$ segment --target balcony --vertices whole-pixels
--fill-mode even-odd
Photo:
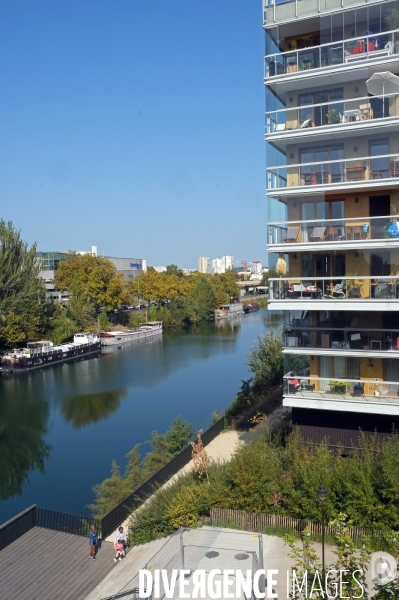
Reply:
[[[337,137],[343,138],[361,134],[361,130],[364,130],[364,134],[369,135],[372,129],[398,122],[399,112],[399,93],[382,96],[366,96],[344,100],[337,100],[316,104],[311,104],[277,110],[266,113],[266,141],[272,143],[284,152],[288,143],[301,142],[304,137],[308,143],[311,137],[317,136],[317,141]]]
[[[352,73],[360,67],[376,64],[395,62],[399,61],[398,49],[395,45],[395,34],[398,30],[389,31],[360,36],[363,42],[359,44],[359,37],[342,40],[305,48],[270,54],[265,57],[265,77],[267,85],[271,85],[280,81],[303,79],[309,81],[309,77],[317,77],[320,72],[324,74],[331,72],[344,69],[352,72],[351,78],[358,79]],[[378,39],[378,48],[375,44]]]
[[[269,279],[269,308],[277,310],[285,308],[290,309],[313,310],[368,310],[395,311],[399,310],[399,276],[394,275],[374,277],[368,276],[358,276],[354,274],[340,277],[335,276],[329,277],[285,277]]]
[[[341,355],[358,357],[371,355],[380,358],[397,358],[399,354],[399,330],[386,329],[334,328],[297,327],[291,325],[286,327],[283,336],[284,353],[293,354],[306,354],[337,356]]]
[[[377,378],[373,379],[347,379],[323,378],[311,375],[305,376],[299,376],[287,374],[284,378],[284,406],[345,411],[352,412],[375,413],[393,415],[399,414],[398,382],[382,381]]]
[[[319,0],[290,0],[286,1],[276,0],[263,0],[263,18],[264,26],[269,26],[275,23],[281,23],[299,18],[307,17],[329,13],[333,11],[350,7],[360,7],[369,4],[366,0],[330,0],[327,2],[322,2]]]
[[[399,245],[399,217],[390,215],[379,217],[363,217],[336,219],[326,219],[269,223],[268,228],[268,250],[274,252],[288,252],[325,250],[331,248],[338,250],[377,248],[391,248]]]
[[[399,176],[399,154],[386,154],[372,157],[368,156],[364,157],[312,162],[270,167],[266,169],[267,175],[267,188],[270,196],[269,190],[280,190],[287,194],[309,191],[313,193],[318,192],[325,192],[329,190],[354,189],[386,186],[390,183],[397,185]],[[334,150],[336,155],[343,154],[343,150]]]

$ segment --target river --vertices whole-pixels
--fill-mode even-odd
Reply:
[[[110,475],[112,458],[124,469],[126,453],[135,445],[150,439],[152,430],[167,431],[174,417],[180,414],[197,428],[208,428],[213,410],[227,408],[239,389],[241,380],[250,376],[245,367],[245,356],[260,334],[281,324],[281,316],[265,309],[238,318],[231,322],[214,323],[176,332],[165,332],[159,340],[129,345],[77,363],[61,365],[19,375],[3,375],[0,379],[0,523],[35,503],[42,507],[77,514],[89,514],[87,506],[93,499],[92,486]]]

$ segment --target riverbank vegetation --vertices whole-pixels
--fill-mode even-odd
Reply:
[[[285,433],[285,429],[272,432],[264,427],[255,433],[252,442],[239,448],[231,460],[221,464],[213,463],[208,470],[209,480],[191,471],[152,496],[141,509],[132,515],[130,527],[139,528],[140,541],[147,541],[161,533],[169,532],[181,524],[189,526],[197,523],[203,513],[208,513],[212,507],[235,509],[259,513],[263,512],[318,521],[321,519],[321,505],[314,492],[322,482],[331,493],[325,503],[326,516],[328,520],[336,519],[343,511],[355,526],[366,527],[388,531],[399,528],[399,484],[396,476],[399,471],[399,437],[397,433],[381,442],[375,435],[365,443],[362,450],[353,449],[349,457],[328,448],[327,441],[317,446],[305,443],[297,432]],[[145,523],[156,523],[150,528],[145,528]]]
[[[15,229],[12,223],[0,219],[0,346],[12,346],[24,343],[29,340],[38,340],[48,327],[48,315],[46,310],[45,287],[38,277],[40,268],[36,261],[36,244],[30,246],[21,239],[20,232]]]
[[[147,443],[152,448],[142,457],[140,453],[140,447],[144,444],[138,444],[126,454],[127,463],[123,473],[116,461],[112,461],[111,475],[101,483],[94,487],[95,501],[89,506],[95,518],[101,518],[127,497],[137,488],[171,460],[185,448],[194,436],[193,424],[187,423],[180,415],[174,419],[170,428],[163,435],[153,430],[151,439]]]
[[[213,309],[239,295],[235,272],[211,275],[194,272],[187,276],[175,265],[169,265],[163,274],[150,267],[131,282],[126,282],[113,263],[105,257],[70,253],[65,260],[60,262],[55,274],[55,289],[69,292],[69,304],[65,306],[46,300],[46,286],[39,276],[41,262],[36,256],[36,244],[30,246],[22,240],[20,233],[11,222],[0,221],[0,347],[11,347],[46,338],[58,344],[68,340],[77,332],[83,330],[89,331],[108,330],[112,325],[108,316],[113,311],[113,322],[129,327],[134,327],[148,320],[162,320],[165,328],[185,326],[213,320]],[[147,312],[141,311],[128,313],[117,308],[136,304],[143,300],[154,303]]]
[[[253,374],[251,378],[243,380],[240,390],[227,411],[227,416],[234,417],[246,414],[250,417],[252,413],[251,408],[261,411],[266,409],[270,413],[281,401],[281,394],[278,389],[282,386],[284,369],[282,352],[283,346],[281,329],[271,329],[263,336],[259,336],[255,344],[247,354],[247,370]]]

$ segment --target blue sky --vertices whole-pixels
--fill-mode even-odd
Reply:
[[[183,267],[196,267],[199,254],[214,257],[232,253],[238,259],[266,261],[266,230],[263,57],[263,38],[261,0],[170,0],[162,2],[143,0],[2,0],[0,4],[0,217],[13,222],[28,242],[38,241],[38,250],[89,249],[95,244],[105,255],[143,257],[152,265],[178,264]]]

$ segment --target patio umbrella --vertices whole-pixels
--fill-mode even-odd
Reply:
[[[280,283],[279,285],[280,295],[281,297],[282,287],[281,277],[287,273],[287,264],[283,253],[279,253],[279,256],[276,265],[276,274],[280,276]]]
[[[383,118],[384,116],[384,100],[385,94],[391,94],[399,92],[399,77],[388,71],[384,72],[374,73],[366,82],[367,89],[370,94],[383,97]]]

